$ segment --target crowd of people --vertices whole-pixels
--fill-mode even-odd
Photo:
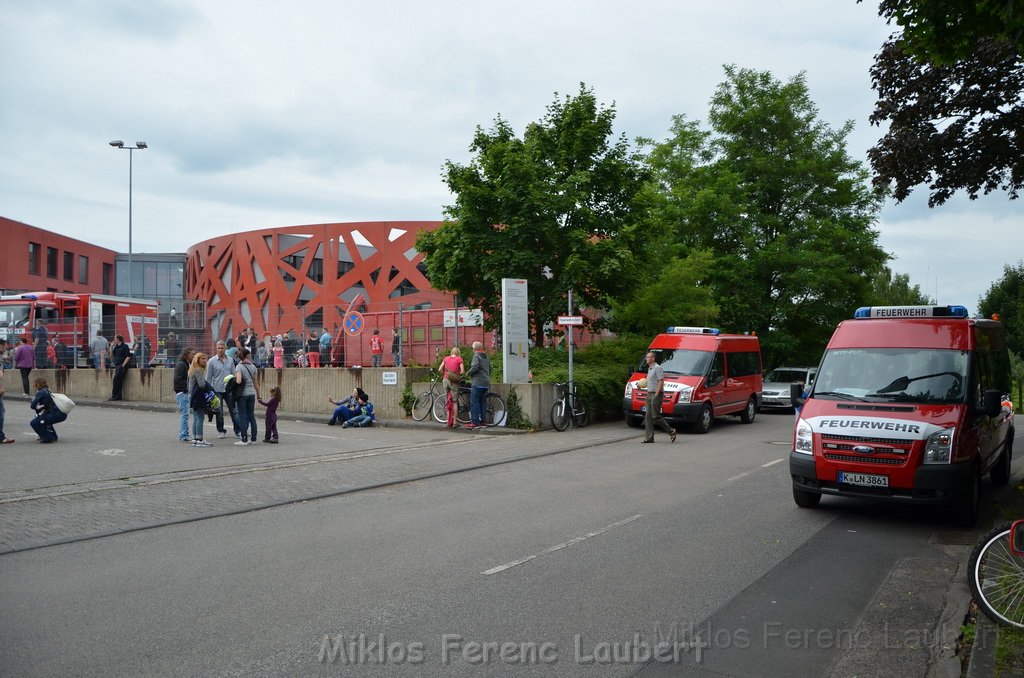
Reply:
[[[280,336],[259,341],[249,327],[237,339],[218,340],[213,356],[186,346],[180,350],[174,363],[173,386],[179,417],[178,440],[196,447],[209,447],[213,444],[205,438],[204,424],[213,423],[219,439],[228,438],[228,420],[237,446],[246,446],[258,442],[258,428],[255,407],[257,403],[265,408],[263,443],[278,444],[277,412],[283,398],[280,386],[271,387],[265,400],[258,390],[257,370],[263,367],[284,367],[284,339]],[[481,342],[473,342],[474,356],[467,370],[458,347],[454,347],[438,368],[443,377],[449,412],[448,427],[455,426],[452,392],[466,375],[471,379],[471,421],[467,428],[484,427],[484,403],[490,384],[490,364]],[[59,365],[59,336],[49,339],[41,321],[33,333],[35,340],[23,336],[12,350],[7,341],[0,338],[0,378],[8,364],[19,370],[24,394],[30,396],[29,373],[43,365]],[[126,372],[147,355],[147,341],[137,340],[130,347],[121,334],[109,341],[99,331],[90,343],[94,367],[114,369],[110,401],[122,401]],[[35,414],[31,424],[42,444],[59,440],[54,425],[67,419],[67,414],[57,406],[45,378],[37,377],[34,382],[35,391],[30,406]],[[355,388],[351,395],[339,401],[327,398],[333,409],[328,425],[346,428],[371,426],[376,418],[370,396],[361,388]],[[303,366],[331,365],[331,335],[326,329],[320,334],[310,332],[305,348],[296,350],[296,364]],[[376,329],[369,343],[374,366],[380,366],[384,347]],[[4,390],[0,380],[0,444],[15,443],[4,432]],[[391,347],[395,365],[401,365],[401,334],[395,329]],[[167,350],[177,349],[177,339],[171,331],[165,343]],[[57,354],[57,362],[41,362],[40,354]]]

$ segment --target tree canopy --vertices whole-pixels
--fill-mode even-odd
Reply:
[[[445,208],[445,222],[438,230],[419,235],[416,247],[426,254],[427,273],[434,287],[456,291],[490,318],[500,317],[501,278],[524,278],[529,280],[529,302],[538,346],[543,343],[542,325],[567,311],[566,292],[572,288],[577,305],[602,310],[633,285],[635,241],[639,234],[637,201],[646,181],[646,170],[623,136],[613,138],[614,106],[600,106],[592,90],[581,84],[577,94],[554,100],[541,120],[527,126],[521,139],[499,115],[490,131],[477,127],[470,149],[475,157],[466,165],[446,161],[443,176],[456,201]]]
[[[852,122],[835,131],[819,119],[802,74],[782,83],[769,73],[731,67],[712,98],[709,116],[711,131],[703,131],[694,123],[677,116],[668,139],[654,146],[649,155],[655,188],[652,203],[653,221],[672,231],[684,254],[706,250],[714,256],[706,280],[719,311],[718,325],[728,331],[753,331],[761,336],[767,366],[786,358],[819,354],[834,326],[869,295],[869,279],[889,258],[878,245],[874,226],[883,199],[871,187],[867,168],[850,158],[844,147]]]
[[[882,45],[871,71],[873,86],[879,96],[870,122],[880,126],[888,122],[887,132],[869,152],[877,186],[891,188],[896,201],[902,201],[919,185],[929,186],[929,206],[943,205],[957,190],[964,190],[971,199],[1002,189],[1014,200],[1024,184],[1024,44],[1024,11],[1020,3],[991,0],[964,3],[957,0],[882,0],[879,14],[903,28]]]
[[[1005,265],[1003,277],[992,284],[979,303],[979,310],[982,316],[990,317],[997,312],[1006,329],[1008,349],[1018,356],[1024,358],[1024,261],[1020,261],[1016,266]]]

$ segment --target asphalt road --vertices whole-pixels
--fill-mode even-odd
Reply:
[[[960,624],[948,595],[971,540],[926,512],[827,498],[817,510],[798,509],[792,502],[786,465],[792,415],[763,413],[750,426],[722,419],[708,436],[682,435],[674,445],[659,433],[656,445],[639,445],[639,432],[617,424],[564,433],[510,434],[442,430],[436,427],[343,430],[287,417],[280,422],[282,444],[235,447],[227,439],[201,450],[176,442],[174,414],[80,406],[60,429],[61,443],[36,446],[16,420],[18,401],[8,401],[8,429],[20,442],[0,449],[0,674],[23,676],[255,676],[628,676],[933,675],[943,645]]]

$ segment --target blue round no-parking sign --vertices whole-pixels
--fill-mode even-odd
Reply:
[[[343,320],[343,324],[346,334],[353,336],[359,335],[363,330],[365,322],[363,316],[358,311],[351,311],[346,314]]]

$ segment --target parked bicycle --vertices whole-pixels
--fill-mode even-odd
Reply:
[[[501,425],[504,421],[506,414],[506,408],[504,400],[497,394],[489,391],[485,399],[484,423],[488,426]],[[456,421],[460,424],[468,424],[471,420],[471,409],[470,405],[471,387],[460,385],[457,390],[452,390],[453,405],[456,409]],[[434,418],[441,422],[447,422],[446,396],[442,392],[434,402],[433,409]]]
[[[995,528],[981,538],[969,560],[969,583],[979,608],[992,620],[1001,625],[1024,629],[1024,520],[1018,520]]]
[[[412,416],[415,421],[423,421],[434,409],[435,403],[439,400],[444,404],[445,394],[442,389],[439,372],[432,369],[430,372],[431,380],[429,389],[419,394],[414,402],[412,409]],[[438,419],[436,413],[435,418],[439,422],[444,423],[445,419]]]
[[[553,428],[561,433],[571,426],[584,427],[589,423],[589,413],[584,399],[575,393],[575,386],[570,390],[567,383],[555,383],[558,398],[551,407],[551,420]]]

